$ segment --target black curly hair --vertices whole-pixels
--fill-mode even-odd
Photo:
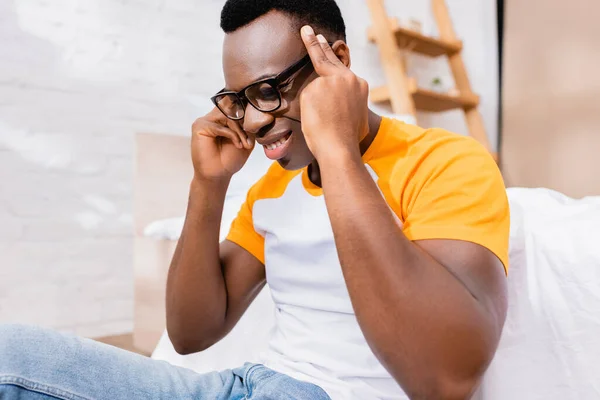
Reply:
[[[221,12],[221,27],[225,33],[231,33],[273,10],[284,12],[292,17],[295,21],[297,25],[292,28],[299,30],[304,25],[310,25],[317,29],[332,34],[343,40],[346,40],[346,30],[345,23],[340,10],[335,0],[227,0]]]

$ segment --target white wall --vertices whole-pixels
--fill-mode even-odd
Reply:
[[[134,132],[147,131],[187,135],[192,121],[206,110],[206,98],[221,87],[219,12],[223,2],[215,0],[88,0],[4,0],[0,2],[0,220],[0,321],[34,323],[90,336],[130,331],[132,318],[132,180]],[[448,0],[459,35],[465,39],[465,56],[475,90],[483,96],[482,112],[493,143],[496,135],[496,53],[494,0]],[[368,25],[368,11],[363,1],[339,0],[348,24],[354,70],[375,86],[384,83],[376,49],[366,42],[365,31]],[[387,1],[390,14],[423,19],[426,31],[433,26],[427,1]],[[459,132],[466,132],[460,113],[423,118],[423,125],[440,125]],[[448,76],[448,68],[439,60],[423,71],[421,81],[428,82],[434,75]]]

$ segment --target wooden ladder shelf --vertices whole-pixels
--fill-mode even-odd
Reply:
[[[416,111],[439,112],[460,109],[464,111],[469,134],[485,146],[497,160],[497,155],[493,153],[487,136],[481,115],[478,110],[479,98],[472,90],[461,53],[463,46],[461,41],[457,38],[444,0],[432,0],[432,6],[440,37],[436,38],[427,36],[413,30],[401,27],[396,18],[389,18],[386,12],[383,0],[367,0],[371,15],[373,25],[368,32],[368,39],[379,46],[382,65],[387,79],[387,86],[374,88],[370,92],[370,100],[375,103],[390,102],[394,113],[416,117]],[[411,52],[431,57],[446,56],[448,60],[458,92],[454,94],[440,93],[418,87],[415,80],[408,77],[404,60],[406,55]]]

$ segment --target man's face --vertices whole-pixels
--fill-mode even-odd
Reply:
[[[274,77],[304,57],[307,53],[298,32],[293,29],[295,25],[289,16],[279,12],[273,11],[232,33],[226,35],[224,43],[223,66],[226,86],[227,90],[239,91],[261,79]],[[299,99],[302,89],[315,78],[314,69],[309,65],[293,76],[281,88],[282,99],[280,109],[270,113],[262,112],[247,104],[244,117],[239,123],[241,127],[249,136],[255,138],[258,145],[263,146],[266,156],[278,161],[281,166],[289,170],[297,170],[310,164],[314,159],[306,144],[300,122],[300,104]]]

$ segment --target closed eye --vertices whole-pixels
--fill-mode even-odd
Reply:
[[[261,98],[266,99],[272,99],[277,98],[277,94],[276,90],[271,87],[264,87],[260,89],[260,94]]]
[[[290,78],[289,80],[283,83],[279,86],[279,89],[281,93],[285,93],[289,92],[292,88],[295,80],[294,78]]]

